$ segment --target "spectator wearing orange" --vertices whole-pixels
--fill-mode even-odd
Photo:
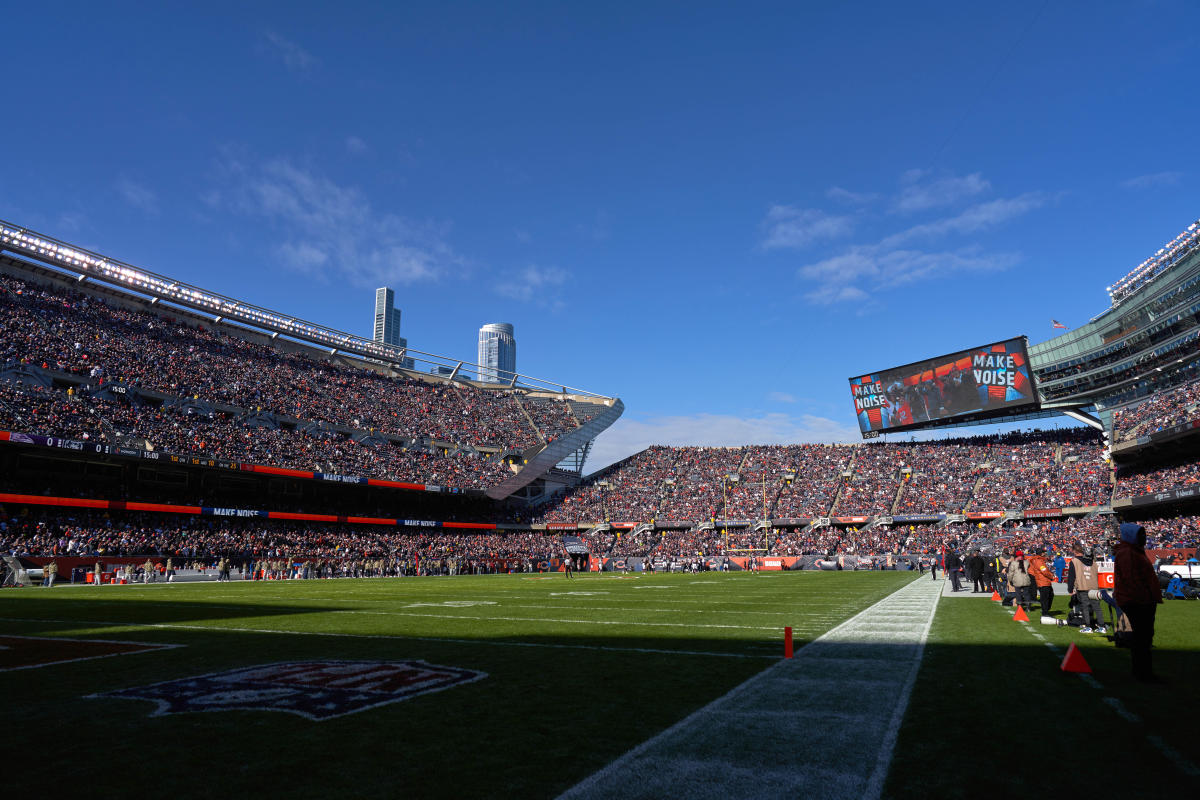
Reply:
[[[1054,594],[1052,585],[1055,575],[1052,565],[1047,561],[1045,547],[1040,546],[1035,548],[1028,560],[1029,568],[1029,573],[1033,579],[1037,590],[1042,616],[1047,616],[1051,614],[1051,608]]]

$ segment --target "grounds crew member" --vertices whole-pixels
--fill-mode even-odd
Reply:
[[[1032,577],[1037,588],[1038,598],[1043,616],[1049,616],[1054,595],[1053,588],[1054,572],[1052,567],[1046,560],[1045,547],[1036,547],[1028,560],[1029,572]]]
[[[1143,527],[1135,523],[1122,523],[1120,527],[1121,542],[1116,546],[1114,561],[1114,599],[1126,616],[1132,628],[1131,654],[1133,675],[1139,682],[1162,683],[1161,679],[1153,673],[1151,651],[1157,605],[1163,602],[1159,581],[1145,552],[1146,534]]]
[[[58,564],[53,560],[44,567],[44,579],[43,583],[46,588],[52,588],[58,571]]]
[[[1069,563],[1067,581],[1068,591],[1072,593],[1075,605],[1079,608],[1083,616],[1082,625],[1079,629],[1081,633],[1106,632],[1100,612],[1099,600],[1089,596],[1089,592],[1099,590],[1098,571],[1093,559],[1082,542],[1077,542],[1073,547],[1073,556]]]

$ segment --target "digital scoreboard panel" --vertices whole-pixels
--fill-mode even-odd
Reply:
[[[859,426],[864,438],[872,438],[882,433],[940,426],[1006,416],[1037,410],[1039,403],[1029,364],[1026,337],[1020,337],[851,378],[850,387]]]

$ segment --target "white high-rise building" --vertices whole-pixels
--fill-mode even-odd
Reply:
[[[480,377],[481,381],[510,383],[516,372],[516,345],[513,325],[509,323],[490,323],[480,327],[478,339],[478,362],[481,368]]]
[[[400,335],[401,325],[401,309],[394,307],[394,292],[391,288],[381,287],[376,290],[373,338],[375,342],[389,345],[399,348],[407,348],[407,340]],[[413,369],[413,359],[405,357],[402,366]]]

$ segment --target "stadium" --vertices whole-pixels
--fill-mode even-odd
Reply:
[[[706,704],[704,727],[682,711],[766,680],[793,630],[819,674],[822,656],[852,663],[861,647],[889,649],[889,678],[911,691],[916,675],[908,632],[889,636],[849,612],[879,603],[929,611],[943,584],[911,579],[952,552],[1108,547],[1114,517],[1144,523],[1153,557],[1195,556],[1198,514],[1200,223],[1195,223],[1110,288],[1113,305],[1084,326],[1029,348],[1021,338],[850,379],[866,444],[652,448],[585,475],[590,443],[623,412],[622,400],[516,375],[503,387],[473,379],[480,366],[392,348],[205,291],[7,222],[0,226],[5,352],[0,399],[7,583],[34,583],[53,560],[60,582],[78,586],[53,598],[5,595],[8,670],[162,648],[161,667],[131,659],[128,696],[158,700],[160,715],[198,708],[154,690],[193,647],[209,654],[183,671],[201,672],[269,657],[373,655],[419,640],[447,684],[480,682],[495,669],[529,673],[520,695],[589,696],[594,689],[537,672],[565,670],[574,649],[625,653],[615,676],[569,669],[603,696],[645,669],[679,670],[687,690],[665,703],[622,693],[637,721],[596,713],[586,736],[613,740],[589,758],[557,757],[556,770],[578,775],[577,796],[632,792],[628,779],[709,724],[738,738],[746,721]],[[1066,414],[1086,424],[1065,430],[972,435],[972,425]],[[133,740],[150,735],[141,711],[109,701],[99,716]],[[837,784],[851,794],[898,786],[903,764]],[[485,658],[487,671],[455,666],[465,641],[475,650],[523,645],[531,652]],[[727,608],[769,604],[786,626],[731,624]],[[879,432],[949,426],[962,430],[944,439],[878,443]],[[970,363],[1020,373],[952,393]],[[515,746],[549,748],[553,729],[527,720]],[[814,574],[829,586],[797,599],[789,574]],[[501,794],[546,791],[526,775],[512,777]],[[289,720],[254,721],[275,736],[301,736]],[[815,673],[780,685],[810,702]],[[886,738],[897,730],[831,731],[830,737]],[[634,587],[677,591],[645,607]],[[878,674],[866,683],[822,688],[821,696],[878,686]],[[94,640],[65,635],[94,623],[106,636]],[[643,739],[648,743],[590,777],[588,773]],[[408,366],[416,361],[450,366],[441,377]],[[1113,654],[1087,641],[1086,657],[1101,663]],[[337,647],[306,646],[310,638],[346,637]],[[351,590],[315,588],[334,578],[350,581]],[[937,402],[929,402],[930,380],[945,381]],[[682,714],[684,727],[649,735]],[[605,609],[613,602],[630,604],[614,620]],[[389,579],[405,583],[393,598]]]
[[[1194,193],[1193,105],[1180,97],[1200,10],[1179,0],[1078,10],[1062,4],[367,4],[98,4],[6,7],[5,63],[12,88],[0,182],[0,690],[7,716],[0,747],[9,794],[424,798],[894,798],[1055,795],[1167,799],[1194,793],[1200,774],[1200,467],[1200,229]]]

